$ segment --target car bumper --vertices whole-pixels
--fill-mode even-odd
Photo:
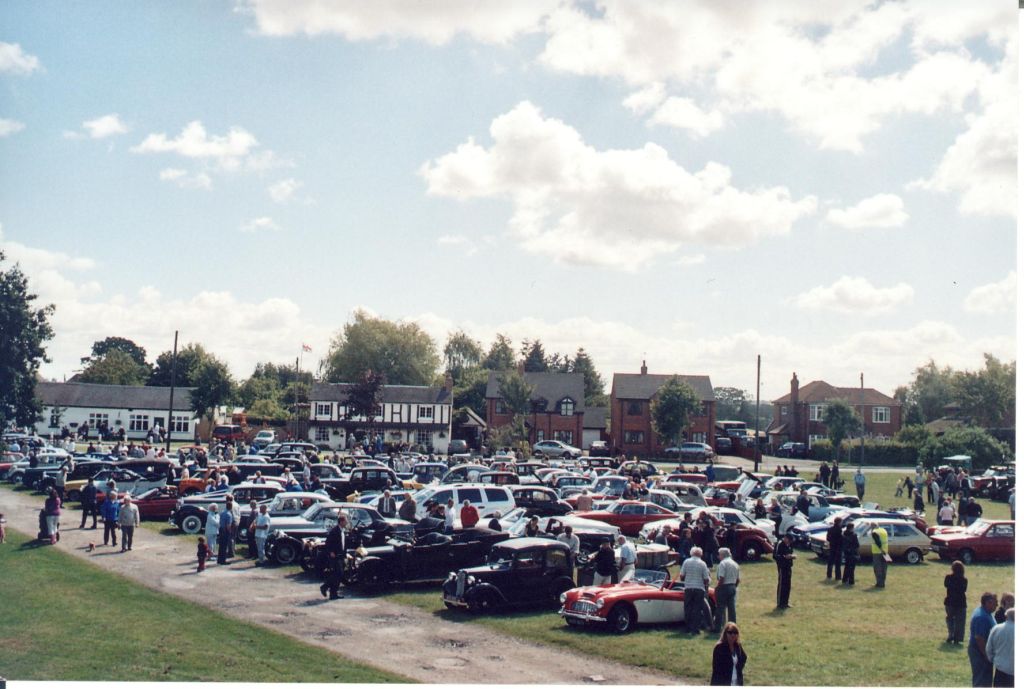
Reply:
[[[608,622],[606,618],[595,614],[585,613],[569,610],[562,608],[559,612],[560,615],[566,618],[570,618],[589,623],[603,623]]]
[[[463,599],[446,593],[442,595],[443,602],[449,605],[461,607],[468,607],[468,603]]]

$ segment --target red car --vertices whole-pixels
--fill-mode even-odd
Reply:
[[[620,500],[608,505],[606,509],[573,513],[573,516],[599,521],[619,527],[623,535],[638,536],[643,526],[651,522],[672,518],[679,518],[678,514],[653,503],[629,500]]]
[[[1010,520],[988,520],[980,519],[967,527],[941,527],[930,529],[931,549],[944,559],[957,559],[968,565],[978,560],[1007,561],[1014,562],[1014,522]]]
[[[667,482],[683,482],[692,483],[700,485],[705,485],[708,483],[707,476],[702,473],[686,473],[676,472],[668,475],[664,480]]]
[[[609,585],[581,587],[569,590],[561,595],[562,606],[559,612],[570,626],[602,625],[617,633],[627,633],[633,630],[637,624],[663,624],[680,623],[684,621],[684,591],[681,582],[672,582],[664,572],[639,570],[635,580]],[[709,590],[710,603],[713,611],[715,604],[714,587]]]

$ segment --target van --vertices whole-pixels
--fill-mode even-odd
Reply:
[[[429,486],[416,493],[415,498],[417,505],[416,518],[424,518],[427,513],[425,505],[430,500],[446,506],[449,499],[454,500],[456,517],[456,527],[461,527],[459,515],[463,502],[468,499],[473,506],[477,508],[482,522],[486,522],[496,511],[503,515],[516,507],[514,496],[508,486],[476,483],[469,483],[458,485],[447,485]]]
[[[236,424],[225,424],[215,426],[212,432],[212,439],[223,442],[237,442],[245,439],[245,434],[241,426]]]

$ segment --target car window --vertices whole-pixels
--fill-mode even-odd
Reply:
[[[557,549],[552,549],[547,552],[546,559],[546,567],[549,569],[564,570],[567,566],[567,559],[566,554],[564,551]]]
[[[503,490],[491,488],[486,488],[485,491],[486,498],[488,502],[502,502],[507,501],[507,495]]]
[[[532,492],[532,500],[536,502],[542,502],[549,501],[552,499],[550,495],[543,491],[536,490]]]
[[[435,493],[433,499],[440,504],[446,505],[448,500],[451,499],[453,494],[451,490],[443,490]]]
[[[621,511],[620,509],[620,514],[629,515],[643,515],[645,506],[640,504],[626,504],[628,505],[623,505]]]
[[[1005,525],[995,525],[988,533],[988,535],[993,537],[1010,538],[1012,539],[1014,535],[1014,529],[1013,525],[1003,524]]]
[[[516,552],[514,563],[514,567],[518,569],[533,570],[542,569],[544,560],[544,552],[537,549],[537,551]]]
[[[912,537],[916,535],[915,529],[909,525],[897,525],[894,530],[896,536],[901,537]]]
[[[351,509],[348,512],[349,522],[350,528],[362,528],[368,526],[373,522],[369,512],[367,510],[357,509]]]
[[[468,500],[472,503],[478,503],[482,502],[481,492],[479,488],[462,488],[457,490],[457,501],[461,504],[464,500]]]

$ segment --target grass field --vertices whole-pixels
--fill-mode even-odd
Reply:
[[[50,547],[34,547],[26,536],[8,531],[8,542],[0,547],[0,567],[4,590],[0,600],[0,675],[14,680],[142,681],[367,682],[407,682],[411,680],[351,661],[338,655],[257,626],[246,624],[192,603],[145,588]]]

